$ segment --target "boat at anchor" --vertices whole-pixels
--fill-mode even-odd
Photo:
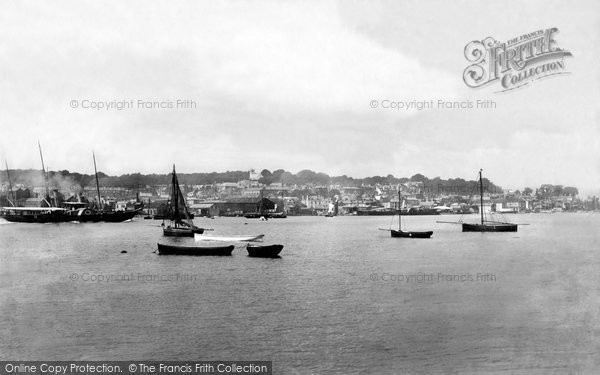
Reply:
[[[181,245],[175,244],[171,244],[157,243],[159,255],[183,255],[206,256],[230,256],[235,247],[234,245],[216,246]]]
[[[517,232],[518,228],[518,224],[506,222],[487,220],[484,217],[483,192],[482,171],[480,168],[479,174],[480,196],[480,216],[481,220],[479,224],[462,223],[462,232]]]
[[[282,250],[284,246],[279,244],[267,245],[262,245],[246,244],[246,248],[248,252],[248,256],[253,257],[272,258],[279,257],[278,253],[279,254]]]
[[[163,228],[163,236],[180,237],[194,237],[195,234],[202,234],[205,230],[194,225],[179,185],[174,164],[173,166],[171,189],[171,195],[168,207],[168,211],[166,217],[171,222],[168,226]],[[162,225],[164,226],[164,220]]]
[[[433,235],[433,231],[403,231],[401,227],[402,220],[401,219],[401,207],[402,203],[401,192],[399,189],[398,194],[399,198],[398,223],[398,229],[396,230],[391,228],[387,229],[379,228],[382,230],[389,230],[392,238],[429,238]]]

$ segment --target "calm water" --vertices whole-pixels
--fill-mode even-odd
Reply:
[[[518,233],[460,233],[460,226],[434,223],[438,220],[457,220],[456,216],[405,218],[411,230],[432,229],[435,235],[429,240],[395,239],[377,228],[389,226],[391,217],[296,217],[264,222],[239,218],[196,219],[197,224],[214,228],[214,234],[266,234],[265,243],[284,243],[281,260],[247,258],[245,249],[236,249],[231,257],[195,257],[159,256],[153,253],[162,237],[158,221],[142,220],[118,224],[0,224],[0,356],[5,359],[154,360],[273,360],[275,373],[291,374],[402,373],[598,373],[600,369],[600,214],[542,214],[510,216],[513,221],[532,224],[520,227]],[[168,277],[180,273],[180,280],[144,280],[153,275]],[[444,275],[466,275],[462,279],[446,280]],[[490,274],[487,281],[477,279],[477,273]],[[106,275],[107,281],[91,281],[97,275]]]

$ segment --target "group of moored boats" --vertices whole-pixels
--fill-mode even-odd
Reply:
[[[250,257],[278,257],[284,246],[279,244],[263,245],[254,244],[249,242],[263,241],[264,235],[209,235],[204,232],[213,230],[199,227],[193,224],[193,216],[189,211],[178,182],[174,165],[173,167],[171,186],[171,195],[168,206],[167,212],[163,219],[162,229],[164,237],[193,237],[195,241],[191,244],[175,242],[158,244],[158,254],[189,255],[231,255],[235,247],[234,243],[247,243],[245,247]],[[106,211],[93,207],[66,208],[50,207],[4,207],[0,212],[0,217],[11,222],[35,223],[86,222],[122,222],[132,219],[139,211]],[[519,224],[489,220],[485,219],[483,207],[483,192],[482,173],[480,169],[479,173],[480,191],[480,211],[481,219],[480,223],[447,222],[437,221],[443,223],[462,224],[462,232],[517,232]],[[433,231],[403,231],[401,225],[401,215],[398,215],[398,229],[379,228],[390,232],[392,238],[429,238],[433,235]],[[214,242],[226,242],[226,245],[215,245]],[[399,191],[399,202],[403,201]],[[98,202],[100,202],[100,196],[98,187]],[[98,186],[97,173],[96,171],[96,182]],[[170,222],[167,226],[165,220]],[[94,167],[96,168],[94,156]]]
[[[451,222],[437,221],[439,223],[462,224],[462,232],[517,232],[518,228],[518,224],[512,223],[489,220],[485,219],[483,207],[483,193],[482,170],[480,170],[479,173],[480,201],[480,215],[481,219],[480,223],[463,223],[462,221],[456,222]],[[389,229],[381,228],[379,229],[382,230],[390,231],[391,237],[398,238],[430,238],[434,231],[403,231],[401,227],[401,215],[398,215],[398,230],[390,228]],[[401,196],[401,192],[398,192],[399,196],[399,202],[402,202]]]
[[[138,214],[140,210],[118,211],[106,210],[102,207],[95,156],[94,154],[94,166],[98,200],[97,204],[92,204],[77,202],[69,202],[65,203],[65,207],[56,207],[51,204],[52,199],[49,198],[48,188],[46,188],[46,194],[44,198],[45,207],[19,207],[15,206],[3,207],[0,210],[0,217],[10,222],[27,223],[55,223],[76,222],[85,223],[108,222],[122,222],[133,219],[134,216]],[[12,191],[12,185],[10,181],[10,176],[7,164],[7,173],[10,191]],[[43,158],[40,145],[40,155],[42,162],[42,168],[44,168]],[[10,203],[15,204],[14,202],[9,199]],[[46,180],[46,187],[48,187],[48,183]],[[47,180],[45,171],[44,175]]]
[[[158,254],[163,255],[182,255],[205,256],[230,256],[235,248],[235,245],[231,244],[220,246],[208,246],[186,245],[174,244],[158,243]],[[248,244],[244,247],[247,249],[249,257],[254,257],[273,258],[278,257],[284,246],[279,244],[267,245],[260,245]]]
[[[171,243],[158,243],[158,254],[165,255],[213,255],[226,256],[231,255],[236,246],[231,243],[253,242],[262,240],[265,234],[253,235],[233,235],[222,236],[205,234],[205,232],[213,229],[201,228],[194,225],[189,211],[179,185],[174,165],[173,167],[171,186],[171,195],[165,219],[170,222],[166,227],[163,219],[163,236],[170,237],[194,237],[195,243],[191,245],[190,244],[170,242]],[[270,245],[259,245],[249,243],[245,246],[250,257],[277,257],[283,248],[283,245],[276,244]],[[215,245],[214,242],[226,242],[226,245]],[[208,245],[205,243],[213,243]]]

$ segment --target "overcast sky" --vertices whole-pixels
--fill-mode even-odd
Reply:
[[[11,168],[39,168],[38,138],[49,169],[93,172],[91,153],[95,150],[100,170],[111,175],[136,172],[167,173],[174,162],[181,172],[197,172],[281,168],[294,172],[304,169],[357,177],[382,175],[474,178],[480,167],[493,182],[507,188],[536,187],[543,183],[574,185],[584,192],[600,191],[600,3],[596,1],[541,1],[342,1],[116,2],[4,2],[0,14],[0,158],[7,160]],[[522,89],[498,94],[499,84],[477,89],[467,88],[461,77],[468,64],[463,54],[466,43],[490,36],[502,42],[536,30],[557,27],[556,44],[574,55],[564,61],[570,74],[539,80]],[[400,111],[370,107],[371,100],[495,100],[496,109]],[[193,100],[197,108],[138,109],[138,100],[171,102]],[[82,108],[84,101],[133,101],[133,108],[118,111]]]

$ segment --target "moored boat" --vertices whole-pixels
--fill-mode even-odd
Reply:
[[[248,256],[253,257],[266,257],[270,258],[274,257],[278,257],[278,255],[282,250],[284,246],[279,244],[267,245],[259,245],[247,244],[246,248],[248,252]]]
[[[163,236],[182,237],[194,237],[195,234],[202,234],[205,230],[194,225],[192,220],[192,216],[188,209],[184,198],[178,183],[178,180],[175,169],[175,165],[173,165],[171,192],[171,198],[169,202],[167,217],[172,223],[163,229]]]
[[[402,220],[400,215],[402,203],[401,192],[399,189],[398,194],[399,200],[398,205],[399,203],[398,216],[398,229],[396,230],[390,228],[389,230],[392,238],[429,238],[433,235],[433,231],[403,231],[401,227]],[[379,228],[385,230],[387,229]]]
[[[287,218],[287,214],[284,212],[274,212],[269,214],[269,217],[274,219],[279,218]]]
[[[63,208],[51,207],[3,207],[0,217],[10,222],[23,223],[59,223],[75,221],[74,216],[67,210]]]
[[[230,256],[235,247],[234,245],[218,246],[199,246],[181,245],[171,244],[157,243],[158,249],[158,254],[163,255],[183,255],[206,256]]]
[[[137,211],[100,211],[87,209],[83,210],[79,210],[75,216],[74,221],[76,221],[84,223],[89,222],[109,222],[118,223],[133,219],[139,212]]]
[[[482,172],[481,168],[479,172],[480,202],[480,223],[478,224],[462,223],[462,232],[518,232],[518,224],[504,222],[485,220],[484,217],[483,191]]]
[[[482,224],[476,224],[462,223],[462,231],[465,232],[518,232],[518,224],[509,223],[501,222],[496,222],[486,221]]]
[[[204,228],[199,228],[195,226],[193,227],[187,227],[179,223],[179,226],[172,226],[170,225],[164,228],[163,229],[163,235],[171,237],[194,237],[195,234],[201,234],[204,232]]]
[[[260,201],[259,203],[258,210],[254,212],[249,212],[244,214],[244,217],[248,219],[256,219],[267,220],[271,218],[271,214],[267,212],[265,208],[264,201],[265,201],[263,191],[265,189],[261,189],[260,194]]]
[[[391,237],[398,238],[398,237],[407,238],[430,238],[433,233],[433,231],[409,231],[395,230],[391,229],[390,231],[391,233]]]

